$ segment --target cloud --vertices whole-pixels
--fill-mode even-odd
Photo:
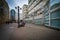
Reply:
[[[13,1],[15,0],[6,0],[8,4],[10,9],[14,9],[16,5],[17,4]]]
[[[22,7],[24,4],[28,4],[28,0],[6,0],[8,3],[10,10],[13,9],[15,9],[16,11],[17,12],[17,8],[16,10],[15,8],[16,6],[20,6],[22,9]],[[18,13],[17,13],[16,14],[16,19],[18,19]],[[22,14],[20,14],[21,19],[22,18]],[[20,12],[21,13],[22,13],[21,9]]]
[[[21,8],[24,4],[28,4],[28,0],[13,0],[16,4],[16,6],[20,6]]]
[[[5,0],[8,2],[10,9],[15,9],[15,6],[20,6],[22,9],[22,7],[24,4],[28,4],[28,0]]]

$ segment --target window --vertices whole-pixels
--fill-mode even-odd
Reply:
[[[54,5],[55,4],[60,2],[60,0],[50,0],[50,6]]]
[[[0,8],[0,16],[4,15],[3,14],[3,10],[4,9]]]

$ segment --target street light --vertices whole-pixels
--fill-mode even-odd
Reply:
[[[19,16],[20,18],[19,12],[19,8],[20,10],[22,9],[18,6],[14,8],[17,9],[18,9],[18,28],[19,26]]]

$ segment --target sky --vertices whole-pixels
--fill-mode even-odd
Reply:
[[[16,10],[15,7],[20,6],[21,9],[23,5],[26,4],[28,5],[28,0],[6,0],[9,6],[10,10],[13,9],[15,9],[16,12],[17,12],[17,8]],[[16,13],[16,18],[17,19],[18,18],[18,14]],[[22,13],[22,10],[20,10],[20,13]],[[22,14],[20,14],[20,17],[22,17]]]
[[[10,9],[15,9],[16,6],[20,6],[22,9],[22,7],[24,4],[28,4],[28,0],[5,0],[8,2]]]

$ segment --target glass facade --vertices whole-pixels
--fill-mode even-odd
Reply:
[[[34,22],[36,25],[42,25],[43,23],[42,18],[38,19],[35,19]]]
[[[3,7],[1,3],[0,4],[0,18],[3,14]]]
[[[28,0],[28,5],[31,1],[32,0]]]
[[[49,26],[49,0],[44,7],[45,8],[44,11],[44,24],[45,26]]]
[[[60,28],[60,8],[59,10],[60,4],[60,0],[48,0],[48,2],[44,5],[44,9],[43,14],[44,12],[43,16],[44,14],[44,24],[45,26],[49,26],[55,28]],[[36,24],[40,24],[39,25],[43,23],[42,20],[42,18],[38,19],[34,19],[34,23]],[[36,16],[37,16],[37,15],[36,14]]]
[[[15,10],[13,8],[11,11],[11,20],[15,20]]]
[[[28,23],[32,23],[32,20],[27,20],[26,22]]]
[[[50,23],[51,25],[49,26],[56,28],[60,28],[60,9],[58,9],[56,10],[51,12],[50,15]],[[52,10],[60,6],[60,0],[50,0],[50,10]]]
[[[60,3],[60,0],[50,0],[50,6],[53,6],[55,4]]]
[[[45,24],[45,26],[49,26],[54,28],[60,28],[60,9],[58,7],[60,6],[60,0],[51,0],[45,5],[45,11],[44,11],[44,24]],[[56,8],[58,8],[57,10]],[[56,10],[55,10],[56,9]],[[51,11],[52,10],[52,11]]]

